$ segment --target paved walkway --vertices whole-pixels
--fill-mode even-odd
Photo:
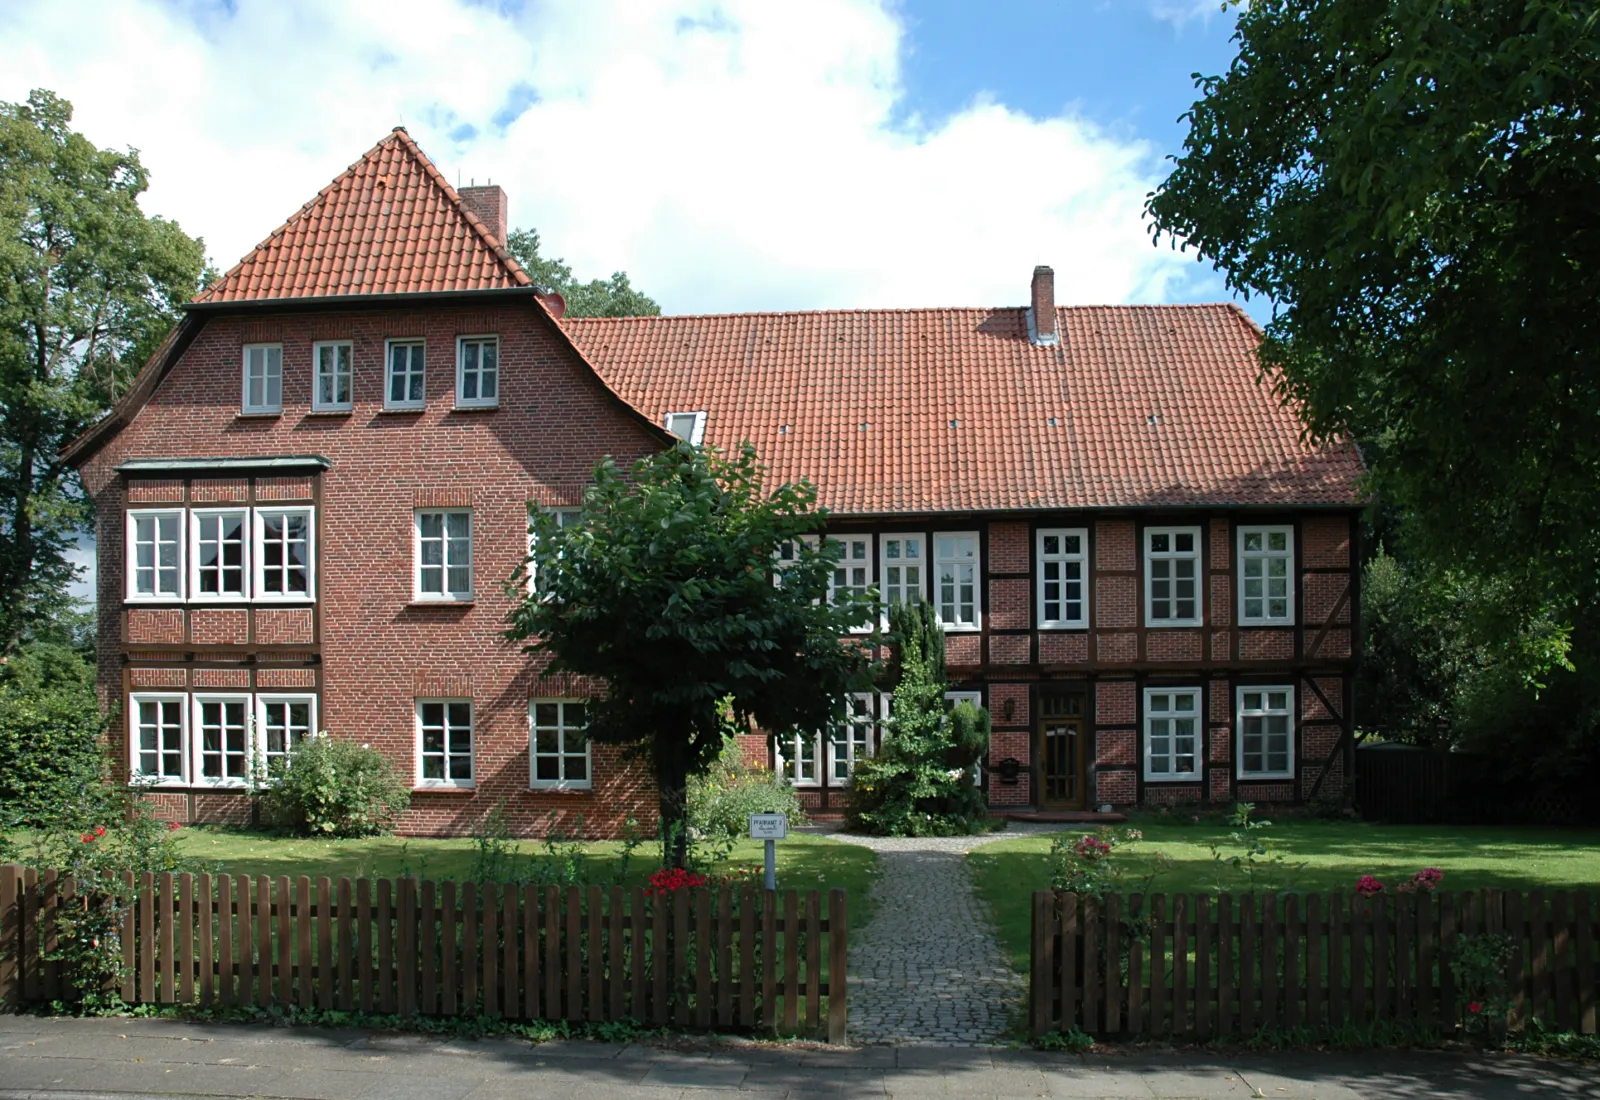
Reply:
[[[249,1097],[315,1100],[713,1100],[712,1093],[748,1100],[862,1097],[1069,1098],[1207,1098],[1211,1100],[1510,1100],[1600,1097],[1600,1070],[1538,1060],[1408,1052],[1284,1055],[1199,1053],[1091,1057],[994,1048],[871,1047],[839,1050],[742,1044],[699,1052],[584,1042],[461,1041],[358,1031],[117,1019],[87,1020],[0,1016],[0,1100],[104,1100],[111,1097]]]
[[[881,838],[834,833],[834,839],[873,848],[880,856],[880,877],[874,887],[875,913],[851,950],[849,1036],[856,1042],[904,1044],[992,1043],[1003,1037],[1013,1017],[1022,1012],[1027,979],[1014,971],[994,939],[987,910],[974,895],[964,854],[978,845],[1029,833],[1060,831],[1060,825],[1014,825],[1004,832],[948,838]]]

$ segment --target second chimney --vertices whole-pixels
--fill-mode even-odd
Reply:
[[[1028,324],[1030,341],[1035,345],[1050,346],[1057,344],[1059,340],[1055,299],[1053,270],[1049,266],[1039,265],[1034,268],[1031,284],[1031,300],[1028,312]]]
[[[481,221],[498,244],[504,246],[506,242],[508,215],[507,195],[499,185],[461,187],[459,192],[463,205]]]

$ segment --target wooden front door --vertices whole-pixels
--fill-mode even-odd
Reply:
[[[1086,802],[1085,761],[1085,697],[1081,695],[1048,695],[1039,697],[1034,750],[1038,766],[1039,784],[1038,805],[1041,810],[1084,809]]]

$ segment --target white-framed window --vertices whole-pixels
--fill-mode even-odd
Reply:
[[[828,537],[823,547],[833,563],[830,572],[828,594],[830,603],[836,603],[851,595],[866,599],[872,586],[872,552],[870,535],[838,535]],[[852,632],[864,632],[870,629],[870,618],[851,627]]]
[[[554,507],[541,510],[553,516],[558,527],[563,528],[576,525],[582,517],[582,509],[573,507]],[[532,594],[537,591],[537,578],[535,564],[530,560],[528,564],[528,593]],[[537,538],[530,523],[528,538],[528,553],[531,560]],[[530,506],[530,518],[534,506]]]
[[[189,554],[188,598],[192,601],[240,601],[248,599],[251,579],[249,567],[250,513],[249,509],[192,509],[189,514],[190,546]]]
[[[1239,588],[1239,620],[1242,625],[1286,625],[1292,623],[1294,615],[1292,578],[1294,551],[1292,526],[1274,525],[1270,526],[1242,526],[1238,528]]]
[[[1293,717],[1294,689],[1288,686],[1241,686],[1237,689],[1238,753],[1238,777],[1242,779],[1292,778],[1294,766]]]
[[[256,754],[269,777],[307,738],[316,734],[316,696],[304,694],[261,694],[256,696]]]
[[[282,347],[278,344],[251,344],[243,346],[243,412],[249,414],[282,412]]]
[[[1145,529],[1146,626],[1150,627],[1171,626],[1191,626],[1200,624],[1200,551],[1201,531],[1200,527],[1163,527]]]
[[[933,580],[934,600],[940,620],[946,630],[976,630],[980,628],[981,604],[978,570],[979,558],[978,548],[979,538],[977,532],[936,532],[932,537],[934,552],[934,571]]]
[[[313,343],[312,350],[314,371],[312,405],[313,411],[349,411],[353,406],[353,346],[351,341],[325,341]]]
[[[587,734],[587,701],[579,699],[532,699],[529,705],[530,737],[530,787],[534,789],[592,789],[592,774],[590,743]]]
[[[879,587],[886,626],[888,610],[892,606],[925,601],[928,563],[928,551],[926,535],[894,533],[879,536]]]
[[[948,691],[943,695],[947,710],[952,710],[961,703],[968,702],[979,708],[983,707],[983,693],[979,691]],[[984,762],[980,759],[973,765],[973,781],[975,786],[981,786]]]
[[[389,340],[386,345],[386,371],[385,408],[391,410],[409,410],[422,409],[425,405],[425,343],[420,340]]]
[[[663,424],[666,430],[693,446],[699,446],[702,442],[707,415],[705,411],[667,412]]]
[[[423,509],[416,511],[414,559],[416,563],[414,598],[425,601],[463,601],[473,599],[472,536],[472,514],[470,510],[452,509]]]
[[[254,542],[252,550],[253,598],[262,601],[306,601],[314,598],[314,516],[312,508],[302,506],[290,508],[256,508]]]
[[[802,544],[817,547],[819,539],[814,535],[804,535],[797,538],[784,540],[779,543],[774,553],[773,570],[773,582],[775,586],[782,584],[783,574],[799,562]]]
[[[1145,781],[1196,780],[1199,776],[1199,762],[1201,758],[1200,715],[1200,688],[1146,688],[1144,695]]]
[[[846,717],[831,730],[828,745],[828,764],[830,781],[840,785],[851,777],[856,762],[871,757],[875,751],[877,739],[877,708],[878,696],[874,693],[853,693],[846,699]]]
[[[251,697],[247,694],[227,694],[197,693],[192,696],[193,709],[191,725],[194,754],[193,772],[195,785],[216,786],[245,786],[250,778],[250,739]]]
[[[458,336],[457,346],[456,405],[465,408],[498,406],[499,401],[498,336]]]
[[[137,778],[160,784],[182,784],[186,777],[188,699],[185,694],[135,693],[130,696],[129,712],[130,758],[131,773]]]
[[[465,699],[417,699],[416,706],[418,769],[418,785],[425,787],[470,787],[474,786],[473,767],[473,703]]]
[[[1087,626],[1087,557],[1088,533],[1086,529],[1040,529],[1036,535],[1038,626],[1043,629],[1075,628]]]
[[[126,579],[126,599],[131,600],[182,600],[184,596],[184,509],[140,509],[128,511],[126,523],[127,560]]]
[[[787,736],[775,737],[776,772],[796,787],[817,787],[822,783],[819,765],[821,734],[795,732]]]

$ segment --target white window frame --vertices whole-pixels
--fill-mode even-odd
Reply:
[[[775,771],[796,788],[817,788],[821,786],[826,759],[822,743],[822,736],[819,732],[805,733],[795,731],[784,737],[774,737]],[[809,777],[789,773],[790,762],[798,763],[799,748],[808,738],[812,748],[812,771]],[[786,756],[785,751],[787,746],[792,755]]]
[[[163,603],[183,602],[186,597],[188,539],[186,508],[147,508],[129,509],[125,514],[125,601],[132,602]],[[178,560],[176,574],[177,591],[173,593],[140,593],[136,591],[137,577],[136,546],[137,522],[140,517],[153,517],[158,533],[160,518],[175,518],[177,522]],[[159,536],[152,565],[159,586]]]
[[[420,508],[414,510],[413,533],[413,598],[414,602],[443,603],[471,602],[474,598],[475,584],[474,556],[475,526],[473,512],[471,508]],[[428,516],[441,516],[440,564],[427,567],[440,569],[441,592],[424,592],[422,581],[423,519]],[[461,563],[452,563],[449,557],[451,539],[448,534],[449,518],[452,514],[467,516],[467,560],[465,564],[469,586],[464,593],[448,589],[450,571],[461,567]]]
[[[1041,528],[1036,532],[1035,549],[1036,584],[1036,612],[1038,629],[1081,629],[1087,627],[1089,600],[1088,530],[1084,528]],[[1057,582],[1064,587],[1058,602],[1063,614],[1053,619],[1046,615],[1046,568],[1047,563],[1061,566],[1062,575]],[[1072,583],[1066,576],[1067,567],[1072,564],[1079,566],[1077,582],[1080,586],[1079,612],[1076,617],[1064,616],[1069,602],[1065,592],[1065,585]],[[1055,554],[1046,556],[1045,541],[1048,536],[1061,539],[1062,549]],[[1064,549],[1068,538],[1078,538],[1079,551],[1075,553],[1067,553]]]
[[[538,697],[529,699],[528,708],[529,736],[529,790],[591,790],[593,786],[593,766],[592,743],[583,731],[587,729],[587,709],[591,700],[575,697]],[[582,735],[586,778],[576,781],[566,777],[566,758],[580,755],[567,749],[568,733]],[[537,750],[537,734],[539,729],[556,729],[559,747],[555,754],[540,754]],[[539,704],[553,704],[560,707],[559,725],[555,727],[539,726],[536,719]],[[545,757],[554,756],[558,763],[559,778],[553,780],[538,778],[538,761],[541,755]],[[581,728],[567,725],[566,707],[574,704],[586,707],[585,725]]]
[[[965,690],[953,690],[944,693],[944,700],[951,710],[962,702],[969,702],[980,708],[984,708],[983,691]],[[973,778],[974,786],[981,786],[984,768],[984,761],[981,757],[974,763],[974,773]]]
[[[1196,526],[1163,526],[1144,528],[1144,615],[1146,628],[1191,627],[1202,625],[1204,600],[1202,527]],[[1154,618],[1154,563],[1158,560],[1170,561],[1193,560],[1194,613],[1192,617],[1158,619]],[[1186,534],[1192,535],[1194,549],[1190,554],[1172,550],[1158,553],[1152,549],[1154,537],[1158,535],[1178,536]],[[1176,604],[1177,596],[1173,595],[1169,602]],[[1176,578],[1171,578],[1170,583],[1176,584]]]
[[[343,412],[352,410],[354,389],[353,342],[349,340],[316,341],[312,345],[312,410],[320,412]],[[324,376],[322,359],[324,350],[331,350],[333,354],[333,373],[335,393],[341,373],[339,369],[339,349],[344,349],[346,353],[345,369],[342,373],[347,397],[342,401],[335,400],[326,402],[321,399],[322,388],[321,383]]]
[[[412,411],[424,409],[426,404],[427,350],[426,340],[415,338],[389,338],[385,342],[383,377],[384,391],[384,409],[391,411]],[[422,395],[419,399],[392,400],[393,364],[393,349],[398,346],[421,348],[423,368],[420,372],[411,369],[413,356],[409,352],[407,356],[407,380],[406,393],[410,392],[410,377],[420,374]]]
[[[188,523],[188,545],[184,555],[187,559],[187,596],[189,602],[222,603],[244,603],[250,600],[253,586],[252,551],[254,542],[252,509],[245,507],[208,507],[190,509]],[[221,519],[234,516],[241,520],[242,556],[241,593],[203,593],[200,581],[202,567],[200,549],[202,519],[213,517]]]
[[[132,692],[129,697],[128,718],[129,755],[130,775],[136,780],[149,780],[153,786],[186,786],[193,763],[190,758],[190,705],[186,692]],[[180,772],[176,775],[164,775],[159,772],[147,772],[142,769],[140,760],[139,719],[140,704],[146,702],[162,703],[171,702],[178,703],[179,725],[179,751]],[[157,756],[165,755],[165,751],[158,747]]]
[[[773,556],[773,586],[781,586],[783,574],[797,563],[799,556],[797,552],[790,559],[784,560],[783,553],[785,546],[807,545],[814,549],[819,546],[820,537],[816,535],[802,535],[795,538],[781,541]]]
[[[456,342],[456,376],[455,407],[460,408],[497,408],[500,403],[502,372],[500,367],[499,338],[496,334],[458,335]],[[466,377],[465,352],[468,344],[494,346],[496,362],[494,369],[495,392],[491,398],[482,396],[482,386],[483,374],[481,349],[479,355],[479,365],[477,369],[479,396],[467,399],[464,395]]]
[[[417,697],[415,701],[415,775],[417,788],[442,789],[471,789],[475,787],[476,714],[473,699],[457,697]],[[423,707],[430,704],[443,704],[444,737],[442,754],[445,775],[441,778],[429,778],[425,776]],[[449,776],[451,758],[464,754],[450,752],[450,729],[449,712],[451,704],[465,704],[468,708],[469,721],[467,726],[469,741],[467,754],[469,777],[465,779],[454,779]]]
[[[826,742],[827,760],[827,778],[829,786],[838,786],[848,782],[858,761],[868,759],[875,755],[879,734],[879,698],[877,692],[850,693],[847,699],[847,716],[831,730]]]
[[[1201,686],[1176,685],[1145,688],[1143,693],[1142,742],[1143,772],[1146,783],[1188,782],[1195,783],[1203,781],[1204,751],[1204,694]],[[1167,737],[1174,742],[1172,750],[1166,755],[1173,767],[1171,772],[1157,772],[1152,770],[1153,755],[1151,746],[1153,721],[1164,719],[1187,717],[1193,722],[1193,753],[1179,754],[1176,750],[1175,740],[1178,735],[1175,728]],[[1185,694],[1192,695],[1194,699],[1193,711],[1181,712],[1169,709],[1159,714],[1152,714],[1152,698],[1159,695],[1175,696]],[[1192,770],[1184,772],[1175,769],[1180,756],[1192,756]]]
[[[982,542],[978,531],[934,531],[930,539],[932,569],[929,579],[932,602],[937,616],[945,632],[979,632],[982,626],[983,602]],[[973,555],[971,560],[973,593],[971,622],[947,621],[944,614],[945,608],[942,598],[941,571],[947,559],[959,567],[967,563],[961,558],[946,559],[939,556],[939,540],[944,539],[971,538],[973,547]],[[958,610],[961,602],[958,596],[955,603]],[[959,579],[955,584],[959,590]]]
[[[1295,548],[1294,529],[1292,525],[1275,525],[1249,524],[1238,527],[1236,540],[1238,567],[1238,613],[1240,626],[1291,626],[1295,621]],[[1246,613],[1247,602],[1245,568],[1246,558],[1245,543],[1248,534],[1260,534],[1265,539],[1273,534],[1286,535],[1286,551],[1249,551],[1248,558],[1263,560],[1263,586],[1269,579],[1265,573],[1266,563],[1274,560],[1285,560],[1286,613],[1283,617],[1265,614],[1269,600],[1264,587],[1261,599],[1263,615],[1251,616]]]
[[[217,788],[244,788],[249,786],[254,757],[254,741],[253,730],[255,710],[250,693],[205,691],[193,693],[190,697],[191,713],[188,723],[190,756],[188,764],[192,778],[191,786]],[[225,775],[213,778],[205,775],[203,764],[205,758],[203,708],[206,703],[226,704],[231,703],[241,704],[243,719],[243,748],[244,775],[233,779]],[[222,753],[225,771],[227,752],[224,742]]]
[[[250,553],[251,571],[252,602],[264,603],[302,604],[314,602],[316,598],[316,569],[317,557],[315,508],[311,506],[298,505],[286,507],[258,506],[254,510]],[[265,583],[265,516],[270,515],[287,515],[291,514],[303,515],[306,523],[306,567],[307,589],[305,593],[276,593],[267,591]]]
[[[880,619],[881,626],[887,627],[889,610],[896,602],[926,602],[931,564],[929,539],[923,532],[890,532],[878,534],[878,569],[880,600],[883,609]],[[904,555],[904,543],[916,540],[920,553],[916,561],[919,579],[913,590],[903,579],[897,584],[891,585],[889,581],[890,570],[894,568],[904,569],[910,559]],[[902,544],[902,556],[892,561],[888,555],[890,543]],[[907,595],[914,596],[914,600],[906,599]]]
[[[707,411],[684,411],[667,412],[663,419],[663,428],[687,442],[692,446],[700,446],[702,442],[707,418]],[[693,417],[692,427],[688,435],[683,435],[673,428],[674,420],[686,417]]]
[[[1295,724],[1296,694],[1293,685],[1274,684],[1270,685],[1238,685],[1236,692],[1236,775],[1239,780],[1292,780],[1295,776],[1296,761],[1295,744],[1296,729]],[[1281,771],[1246,772],[1244,745],[1246,719],[1252,718],[1280,717],[1286,718],[1286,768]],[[1282,709],[1270,707],[1268,693],[1283,692],[1287,698]],[[1245,697],[1248,692],[1262,694],[1262,706],[1246,710]]]
[[[283,347],[281,343],[249,343],[242,346],[242,393],[241,404],[242,412],[247,415],[265,415],[282,413],[282,394],[284,377],[283,360]],[[251,402],[251,364],[252,352],[262,352],[263,377],[262,401],[256,404]],[[272,378],[270,368],[273,359],[272,352],[276,352],[278,401],[270,401]]]
[[[866,574],[865,595],[869,598],[876,583],[873,574],[873,540],[871,534],[838,534],[827,536],[822,544],[825,550],[836,545],[843,548],[848,555],[853,547],[865,547],[861,557],[842,557],[830,560],[839,563],[830,565],[828,580],[828,602],[833,605],[840,589],[859,587],[853,584],[837,585],[837,572],[841,566],[847,570],[853,567],[864,568]],[[855,634],[871,632],[873,616],[870,612],[864,622],[850,626],[850,633]]]
[[[532,529],[531,517],[534,511],[546,513],[557,517],[557,526],[565,528],[571,521],[571,517],[581,516],[582,508],[572,506],[558,506],[546,507],[530,504],[529,509],[530,520],[527,542],[527,552],[529,560],[527,566],[527,591],[529,595],[537,594],[537,581],[535,567],[531,559],[536,543],[536,537]]]
[[[267,749],[267,706],[303,703],[308,705],[308,725],[305,738],[318,736],[318,696],[314,694],[286,692],[268,692],[256,694],[254,710],[255,719],[253,751],[253,758],[259,763],[264,779],[270,770],[271,761]],[[300,741],[286,746],[285,756],[292,756]]]

